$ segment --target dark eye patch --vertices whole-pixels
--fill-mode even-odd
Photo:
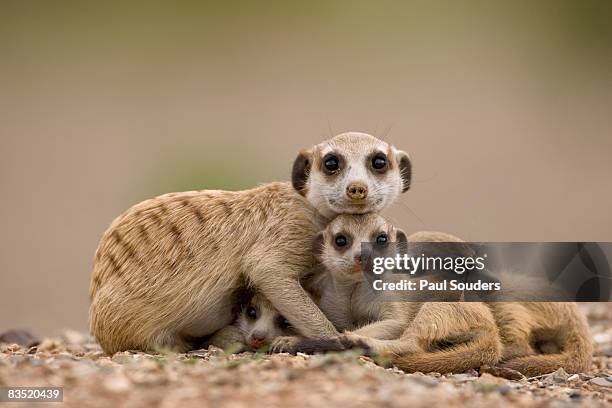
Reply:
[[[285,330],[289,328],[291,326],[290,323],[284,316],[281,315],[276,318],[276,323],[277,327],[281,329],[281,330]]]
[[[380,246],[384,246],[387,245],[388,241],[388,235],[385,233],[380,233],[376,238],[376,244]]]
[[[369,165],[374,171],[379,173],[383,173],[387,171],[389,167],[389,160],[386,154],[381,152],[374,152],[369,158]]]
[[[346,233],[342,232],[340,232],[333,237],[333,243],[335,248],[340,251],[344,251],[350,247],[352,243],[352,240],[350,235]]]
[[[331,152],[325,155],[322,160],[322,168],[324,173],[330,175],[336,174],[340,172],[342,168],[343,163],[343,159],[341,155],[336,153]]]
[[[257,310],[254,306],[250,305],[249,305],[246,310],[246,316],[251,320],[256,320],[257,318]]]

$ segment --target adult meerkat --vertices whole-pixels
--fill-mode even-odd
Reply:
[[[235,346],[238,351],[248,350],[255,351],[270,346],[275,339],[284,336],[294,336],[298,334],[286,318],[279,313],[269,300],[260,294],[255,294],[247,305],[241,309],[235,322],[218,331],[209,339],[205,342],[204,346],[213,345],[224,349]]]
[[[399,246],[418,240],[434,240],[444,242],[460,242],[457,238],[447,234],[418,234],[408,237],[377,214],[339,215],[315,238],[315,252],[325,271],[321,276],[316,277],[307,286],[320,297],[319,306],[337,328],[345,331],[339,340],[305,340],[297,343],[294,350],[311,352],[343,349],[348,346],[364,346],[376,353],[392,355],[394,364],[405,371],[440,372],[461,372],[487,364],[492,365],[499,360],[501,348],[497,327],[490,310],[483,303],[465,303],[386,301],[372,289],[371,283],[365,278],[361,266],[361,242],[371,242],[382,247],[394,240]]]
[[[330,218],[340,213],[367,213],[384,209],[410,187],[411,164],[407,154],[370,135],[351,132],[339,135],[300,153],[294,161],[291,183],[271,183],[249,190],[235,192],[210,190],[166,194],[137,204],[113,221],[102,237],[96,252],[90,288],[91,305],[89,315],[91,331],[107,354],[129,349],[171,349],[181,351],[191,348],[191,339],[207,336],[232,323],[237,291],[246,286],[253,287],[271,301],[275,308],[304,336],[329,339],[339,334],[300,285],[299,277],[314,265],[311,250],[312,239]]]

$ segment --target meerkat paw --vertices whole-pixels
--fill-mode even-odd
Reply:
[[[302,339],[297,336],[281,336],[276,338],[271,342],[269,350],[272,352],[279,353],[283,352],[294,353],[297,345]]]
[[[350,342],[358,342],[362,341],[368,337],[349,331],[344,331],[340,336],[340,340],[344,339]]]
[[[372,339],[370,337],[358,334],[350,331],[346,331],[339,336],[340,343],[344,345],[347,349],[350,348],[361,348],[365,350],[369,350],[369,343]]]

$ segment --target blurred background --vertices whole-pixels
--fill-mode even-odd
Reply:
[[[28,328],[43,336],[68,328],[87,330],[88,288],[93,255],[100,236],[113,218],[138,201],[166,192],[208,188],[243,189],[267,181],[288,180],[296,152],[344,130],[369,131],[411,153],[414,167],[413,188],[386,214],[405,230],[440,229],[476,241],[612,241],[612,1],[414,2],[119,2],[0,2],[0,296],[0,329]]]

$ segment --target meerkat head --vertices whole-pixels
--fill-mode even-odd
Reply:
[[[282,316],[266,298],[259,294],[255,294],[248,305],[240,312],[237,323],[239,328],[243,334],[247,345],[250,349],[255,350],[268,346],[273,339],[280,336],[290,336],[296,334],[287,319]]]
[[[405,248],[407,244],[407,237],[403,231],[395,227],[378,214],[371,213],[360,215],[340,215],[333,219],[322,232],[315,237],[313,248],[316,258],[325,268],[337,277],[359,280],[363,278],[363,271],[362,242],[371,243],[385,252],[391,242],[396,242],[398,247]]]
[[[379,211],[387,207],[402,193],[408,190],[410,186],[412,170],[409,155],[385,142],[365,133],[349,132],[338,135],[307,150],[300,152],[293,165],[292,176],[293,187],[301,194],[323,215],[330,218],[341,213],[360,214]]]

